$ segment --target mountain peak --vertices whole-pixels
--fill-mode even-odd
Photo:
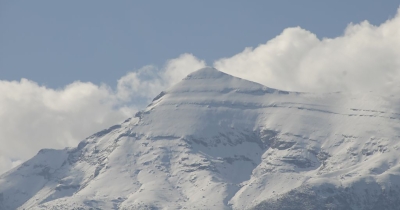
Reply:
[[[212,67],[205,67],[203,68],[198,70],[188,75],[184,80],[197,79],[202,79],[219,78],[224,76],[228,76],[233,77],[216,69]]]
[[[236,90],[240,90],[246,92],[262,91],[261,92],[267,91],[269,92],[275,90],[260,84],[233,76],[220,71],[212,67],[205,67],[194,72],[190,74],[180,82],[174,86],[170,88],[167,92],[175,94],[181,92],[193,94],[196,92],[201,92],[202,94],[205,92],[214,92],[218,95],[214,95],[213,97],[217,97],[222,95],[228,92]]]

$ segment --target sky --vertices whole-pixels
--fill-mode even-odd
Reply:
[[[179,81],[188,74],[204,66],[213,66],[224,72],[271,87],[291,91],[323,92],[342,91],[371,91],[388,94],[398,93],[400,81],[400,31],[399,1],[290,1],[166,1],[61,1],[40,0],[34,1],[12,1],[2,0],[0,4],[0,145],[0,173],[10,169],[31,157],[43,148],[60,148],[77,146],[78,142],[93,133],[124,120],[142,108],[156,95]]]
[[[366,20],[375,25],[379,24],[394,16],[400,2],[388,0],[383,2],[370,0],[340,1],[253,1],[249,2],[239,1],[182,1],[137,1],[123,0],[110,2],[106,0],[66,1],[38,0],[32,1],[22,1],[0,0],[0,79],[13,80],[28,79],[52,88],[61,88],[68,84],[77,80],[98,84],[105,83],[115,86],[117,80],[128,72],[133,71],[150,64],[159,66],[169,59],[177,57],[183,53],[190,53],[210,64],[217,59],[232,56],[241,51],[246,47],[255,47],[275,37],[286,28],[299,26],[316,34],[318,38],[339,36],[350,22],[357,23]]]

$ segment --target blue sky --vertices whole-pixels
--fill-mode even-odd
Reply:
[[[134,71],[146,65],[153,64],[159,66],[169,59],[174,58],[183,53],[191,53],[209,64],[218,59],[232,56],[240,52],[246,47],[255,47],[266,42],[281,33],[285,28],[299,26],[316,34],[319,38],[340,36],[349,22],[358,23],[366,19],[372,24],[377,25],[394,16],[399,5],[400,1],[373,1],[369,0],[345,1],[200,1],[114,1],[94,0],[79,1],[75,0],[63,1],[44,0],[26,1],[5,1],[0,1],[0,80],[18,80],[26,78],[51,88],[60,88],[76,80],[92,82],[96,84],[105,83],[114,87],[118,79],[129,71]]]

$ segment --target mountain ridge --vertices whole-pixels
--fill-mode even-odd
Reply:
[[[399,203],[400,169],[398,159],[399,117],[389,102],[382,100],[379,96],[347,95],[339,93],[321,94],[288,92],[274,89],[226,74],[209,67],[190,74],[176,85],[161,93],[144,110],[122,123],[99,132],[85,139],[75,148],[67,148],[63,150],[41,150],[37,155],[20,166],[0,176],[0,209],[85,209],[89,208],[110,209],[371,209],[381,204],[386,209],[396,209]]]

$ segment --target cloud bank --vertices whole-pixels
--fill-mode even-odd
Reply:
[[[188,74],[205,66],[205,62],[190,54],[184,54],[168,61],[161,68],[150,65],[128,73],[119,79],[116,87],[79,82],[75,82],[59,90],[47,88],[29,80],[13,81],[0,81],[0,152],[0,174],[32,156],[41,148],[62,148],[68,146],[76,146],[79,141],[95,132],[122,121],[131,116],[139,109],[144,108],[151,99],[163,90],[178,82]],[[254,48],[247,48],[232,57],[216,60],[212,65],[224,72],[274,88],[293,91],[321,92],[344,91],[356,92],[361,91],[371,91],[383,93],[399,93],[400,79],[400,9],[395,17],[378,26],[372,25],[366,21],[358,24],[349,24],[341,37],[318,39],[316,35],[299,27],[285,29],[280,35]]]
[[[372,25],[366,21],[359,24],[349,24],[342,36],[330,39],[318,39],[316,35],[299,27],[286,29],[279,35],[266,43],[254,48],[247,48],[242,52],[229,58],[225,58],[215,61],[214,66],[222,71],[275,88],[293,91],[327,92],[336,91],[363,91],[370,90],[374,91],[386,89],[400,81],[400,8],[397,15],[379,26]]]

